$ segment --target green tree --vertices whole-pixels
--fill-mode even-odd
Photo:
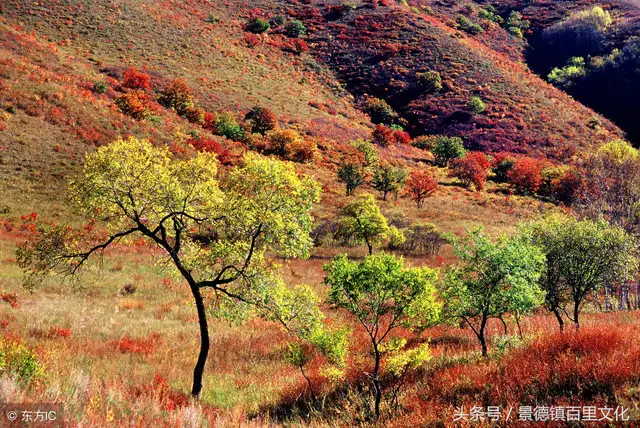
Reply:
[[[373,246],[378,245],[391,236],[391,230],[386,219],[381,213],[372,194],[362,194],[345,206],[338,220],[338,232],[343,238],[352,239],[359,243],[364,242],[367,246],[370,256],[373,252]]]
[[[587,296],[598,291],[611,282],[622,282],[632,278],[638,268],[636,240],[619,227],[611,226],[603,221],[580,220],[568,215],[552,215],[523,227],[524,231],[529,234],[533,243],[541,248],[546,257],[546,267],[539,281],[541,288],[546,292],[545,303],[546,307],[555,314],[562,332],[564,326],[563,315],[575,324],[577,330],[580,325],[579,318],[581,309]]]
[[[374,170],[371,182],[371,186],[382,193],[383,200],[387,201],[387,194],[392,193],[396,194],[405,186],[407,179],[407,172],[403,168],[394,166],[388,163],[384,163],[377,166]]]
[[[544,267],[544,257],[540,249],[531,244],[527,238],[519,235],[512,237],[502,236],[495,244],[486,236],[481,228],[469,233],[466,238],[453,241],[454,251],[461,263],[448,269],[441,284],[441,297],[444,304],[443,312],[446,319],[453,320],[460,320],[469,326],[480,343],[483,357],[487,355],[486,329],[488,320],[492,318],[500,319],[507,314],[525,314],[543,303],[544,294],[537,283]]]
[[[485,104],[480,97],[474,96],[469,100],[468,104],[468,108],[475,114],[480,114],[484,112],[486,107]]]
[[[306,35],[307,31],[306,27],[300,20],[294,20],[287,23],[284,28],[285,34],[289,37],[293,38],[297,38]]]
[[[76,213],[105,222],[109,236],[91,236],[64,226],[43,227],[38,234],[18,249],[18,262],[25,271],[25,286],[32,287],[54,273],[75,276],[90,258],[124,239],[140,236],[159,248],[166,259],[185,280],[192,293],[199,321],[201,346],[194,372],[192,394],[199,397],[203,383],[203,375],[210,347],[207,307],[217,315],[238,320],[254,315],[282,321],[289,331],[299,336],[308,336],[321,315],[308,288],[289,290],[266,258],[267,251],[286,257],[306,257],[312,245],[310,234],[312,227],[311,206],[319,199],[320,189],[312,179],[299,176],[292,165],[254,155],[246,155],[244,166],[231,169],[222,183],[217,178],[217,162],[214,154],[200,152],[187,159],[176,158],[166,146],[158,147],[147,141],[129,137],[100,148],[87,156],[82,175],[70,185],[70,193]]]
[[[436,165],[443,166],[447,166],[451,160],[458,158],[463,157],[466,152],[461,138],[457,137],[443,137],[438,138],[435,146],[432,151],[435,158]]]
[[[399,350],[406,343],[393,338],[391,334],[397,327],[414,328],[424,327],[438,320],[440,307],[436,297],[435,283],[437,278],[437,271],[429,268],[409,268],[404,266],[404,259],[386,254],[365,257],[363,262],[349,261],[346,255],[340,255],[324,267],[326,273],[325,282],[330,287],[328,302],[345,309],[356,317],[369,336],[374,360],[370,375],[375,395],[374,411],[376,420],[379,416],[382,391],[380,380],[381,361],[386,353]],[[392,370],[399,372],[412,362],[422,361],[429,356],[407,354],[404,360],[393,361]]]
[[[353,147],[364,156],[364,167],[370,167],[378,163],[379,155],[378,150],[374,144],[370,141],[362,139],[358,139],[350,142],[351,146]]]
[[[345,184],[347,197],[353,195],[356,189],[360,186],[365,183],[366,173],[365,169],[361,162],[355,159],[350,159],[345,158],[341,162],[337,173],[339,181]]]

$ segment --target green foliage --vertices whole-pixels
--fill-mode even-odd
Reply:
[[[95,93],[101,94],[105,93],[108,89],[108,84],[102,81],[95,81],[93,85],[93,89]]]
[[[384,163],[377,166],[374,170],[371,182],[371,186],[382,193],[383,200],[386,200],[389,193],[397,194],[404,186],[407,180],[407,174],[406,170],[400,167],[396,167],[388,163]]]
[[[439,92],[443,87],[441,74],[435,71],[429,71],[423,72],[416,73],[416,78],[419,84],[424,88],[426,92],[431,93]]]
[[[338,234],[341,238],[352,239],[359,243],[365,243],[371,255],[373,251],[373,247],[379,245],[390,236],[390,229],[386,219],[381,213],[373,195],[369,194],[362,194],[345,206],[338,220],[339,229]]]
[[[15,377],[19,382],[27,383],[37,380],[43,377],[45,372],[45,368],[35,353],[24,345],[10,339],[0,338],[0,376]]]
[[[480,114],[484,112],[486,107],[485,106],[484,102],[479,97],[475,96],[469,100],[469,101],[467,105],[470,110],[475,114]]]
[[[365,166],[369,167],[374,165],[378,163],[379,157],[378,150],[376,146],[370,141],[362,139],[358,139],[351,142],[350,144],[360,152],[364,155],[365,161]]]
[[[364,110],[370,115],[372,123],[379,124],[392,125],[398,117],[398,115],[393,109],[385,100],[373,97],[368,97],[364,103]]]
[[[508,30],[510,34],[518,38],[523,38],[524,36],[524,35],[521,29],[517,27],[509,27]]]
[[[558,86],[566,88],[572,86],[578,79],[586,76],[587,72],[584,58],[580,57],[574,57],[569,60],[567,65],[561,68],[554,68],[547,76],[548,81]]]
[[[409,350],[397,353],[388,358],[385,367],[386,371],[397,377],[401,376],[408,370],[414,370],[419,368],[432,359],[432,357],[428,343],[423,343],[417,347]]]
[[[605,158],[609,161],[619,164],[629,161],[640,159],[640,151],[632,146],[627,142],[623,140],[614,140],[604,144],[598,148],[596,155],[601,158]]]
[[[375,417],[379,416],[382,387],[379,380],[381,358],[388,353],[397,353],[392,358],[390,370],[400,372],[410,367],[416,368],[429,358],[428,349],[422,346],[413,351],[397,354],[406,343],[406,340],[394,338],[390,333],[398,327],[413,328],[425,327],[439,320],[440,304],[436,297],[435,283],[437,278],[437,271],[426,267],[416,268],[404,267],[404,259],[386,254],[373,256],[369,255],[361,262],[350,261],[346,255],[339,255],[323,268],[326,273],[325,282],[329,287],[328,302],[344,309],[355,316],[366,331],[370,339],[374,363],[370,376],[375,390]]]
[[[454,320],[461,320],[471,328],[481,344],[483,356],[487,354],[486,339],[486,327],[488,319],[501,317],[511,313],[521,314],[530,312],[543,302],[544,294],[537,284],[544,267],[544,256],[540,249],[531,244],[527,238],[519,235],[512,237],[503,236],[495,243],[488,238],[480,228],[469,233],[466,238],[453,241],[454,252],[460,260],[460,265],[451,267],[446,272],[441,289],[445,317]]]
[[[459,29],[469,34],[474,35],[479,34],[483,32],[483,28],[479,25],[472,22],[464,15],[458,15],[456,19],[457,24]]]
[[[495,8],[490,5],[489,5],[485,8],[480,8],[478,11],[478,16],[483,19],[484,19],[500,24],[504,23],[504,19],[499,15],[495,9]]]
[[[447,137],[443,136],[438,138],[432,151],[435,158],[436,165],[443,166],[447,166],[451,160],[458,158],[463,157],[466,152],[461,138],[457,137]]]
[[[216,115],[215,127],[217,135],[223,136],[231,140],[236,141],[241,141],[244,136],[244,131],[237,121],[234,115],[230,112],[223,112]]]
[[[250,32],[255,34],[259,34],[267,32],[271,27],[269,22],[261,18],[256,17],[249,20],[245,27],[246,30]]]
[[[608,224],[604,221],[578,220],[570,215],[552,215],[524,226],[523,233],[530,237],[532,243],[541,248],[546,257],[546,267],[543,275],[540,279],[540,284],[546,293],[545,305],[559,317],[562,312],[578,326],[581,306],[587,296],[612,282],[623,282],[633,277],[638,267],[636,240],[622,229]],[[563,308],[568,304],[573,305],[572,316]]]
[[[523,18],[521,13],[515,11],[511,11],[507,19],[506,24],[511,32],[511,28],[516,28],[522,31],[527,30],[530,26],[530,21]]]
[[[337,172],[338,180],[346,185],[346,193],[349,197],[354,194],[355,190],[365,182],[366,174],[364,167],[360,162],[352,159],[343,159],[341,162]]]
[[[289,37],[293,38],[297,38],[306,35],[307,31],[306,27],[300,20],[294,20],[287,23],[284,28],[285,34]]]

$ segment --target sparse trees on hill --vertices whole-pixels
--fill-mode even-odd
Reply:
[[[32,287],[54,274],[76,276],[93,256],[128,238],[141,237],[156,246],[189,286],[197,312],[200,331],[201,345],[194,372],[192,394],[198,397],[202,391],[204,370],[210,348],[207,310],[213,311],[239,321],[253,313],[282,323],[296,336],[307,337],[316,327],[320,314],[307,288],[288,289],[265,258],[267,250],[285,257],[305,257],[313,243],[309,235],[312,228],[311,206],[319,199],[320,188],[311,178],[299,176],[291,165],[249,154],[243,166],[232,168],[223,182],[218,181],[216,156],[205,152],[197,153],[189,159],[180,159],[173,156],[167,147],[156,147],[149,142],[131,137],[100,148],[87,156],[83,174],[69,187],[73,203],[78,213],[107,222],[108,236],[91,236],[64,226],[43,227],[19,248],[17,260],[25,272],[25,286]],[[198,239],[204,235],[210,239]]]
[[[370,340],[373,363],[370,376],[374,392],[374,415],[377,420],[380,414],[380,406],[383,394],[380,376],[382,359],[385,355],[398,352],[405,346],[406,340],[393,338],[392,332],[399,327],[413,328],[426,326],[439,319],[440,304],[436,298],[435,282],[437,278],[437,271],[426,267],[418,268],[405,267],[403,259],[386,254],[365,257],[363,262],[350,261],[345,255],[340,255],[324,267],[326,273],[325,282],[330,288],[328,302],[344,309],[353,314],[364,328]],[[429,357],[428,348],[423,348],[423,353],[413,360],[413,364],[418,365]],[[393,360],[391,369],[402,370],[408,361],[404,362]],[[417,355],[405,354],[405,358]]]

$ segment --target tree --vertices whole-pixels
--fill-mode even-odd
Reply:
[[[266,33],[271,27],[270,23],[262,18],[254,17],[248,21],[245,27],[246,31],[256,34]]]
[[[364,156],[364,167],[370,167],[378,163],[379,156],[378,154],[378,150],[372,142],[362,139],[358,139],[350,142],[350,144],[353,147]]]
[[[473,184],[477,192],[484,189],[490,163],[486,155],[480,152],[471,152],[460,158],[454,159],[451,164],[451,170],[450,175],[460,180],[465,187],[469,187]]]
[[[435,158],[435,164],[443,167],[448,165],[451,160],[464,156],[465,151],[462,139],[458,137],[439,137],[432,152]]]
[[[364,103],[364,110],[370,115],[372,123],[378,124],[391,125],[398,119],[398,115],[386,101],[382,99],[374,97],[367,97]]]
[[[416,203],[419,210],[423,207],[425,200],[433,194],[438,189],[438,181],[427,171],[415,170],[410,175],[405,188],[405,193],[411,197]]]
[[[564,326],[563,315],[575,324],[576,329],[580,327],[579,318],[580,312],[587,296],[598,291],[609,283],[626,281],[634,275],[638,265],[636,257],[636,240],[619,227],[611,226],[603,221],[580,220],[568,215],[552,215],[543,219],[525,226],[523,230],[531,237],[531,242],[541,248],[546,257],[546,267],[540,279],[540,285],[546,294],[545,301],[546,307],[555,314],[562,332]],[[567,310],[566,305],[572,305],[571,311]]]
[[[189,109],[194,107],[193,94],[191,90],[185,81],[180,79],[174,79],[167,87],[163,89],[158,98],[158,102],[167,108],[173,109],[178,115],[185,115]]]
[[[407,178],[407,173],[403,168],[394,166],[387,163],[383,163],[375,168],[371,182],[371,186],[382,193],[383,199],[386,201],[388,193],[397,193],[405,185]]]
[[[306,257],[313,243],[309,234],[312,228],[311,206],[319,199],[320,189],[312,179],[298,175],[292,165],[254,155],[246,155],[244,166],[232,168],[222,183],[217,178],[217,163],[215,155],[206,152],[198,153],[187,159],[175,158],[167,146],[157,147],[147,141],[131,138],[118,140],[88,155],[81,177],[69,185],[72,203],[78,213],[105,222],[108,228],[108,236],[91,236],[64,226],[44,226],[37,235],[19,248],[17,258],[25,273],[25,286],[32,287],[54,273],[75,277],[90,258],[124,239],[140,236],[160,249],[164,257],[186,281],[195,303],[199,322],[201,345],[194,372],[192,394],[199,397],[203,384],[203,375],[210,347],[207,307],[218,315],[240,320],[253,314],[283,322],[289,331],[302,336],[307,335],[320,315],[308,290],[287,288],[266,258],[267,251],[285,257]]]
[[[346,193],[348,197],[354,194],[356,188],[365,183],[366,173],[364,167],[359,160],[352,158],[345,158],[341,162],[338,171],[338,180],[346,185]]]
[[[362,194],[345,206],[338,220],[338,234],[343,237],[349,239],[353,239],[359,243],[365,242],[370,256],[373,252],[373,246],[378,245],[384,240],[390,237],[391,231],[386,219],[381,213],[372,194]]]
[[[514,165],[507,173],[507,178],[510,185],[514,188],[516,192],[526,194],[535,194],[538,190],[542,182],[542,176],[541,172],[545,164],[538,159],[529,157],[521,157],[516,159]]]
[[[278,128],[278,119],[274,112],[268,108],[257,106],[249,111],[245,116],[245,120],[250,122],[251,126],[251,133],[258,133],[264,135],[268,132]]]
[[[326,272],[325,283],[330,286],[328,302],[346,310],[353,314],[366,331],[370,340],[374,361],[370,375],[375,395],[374,413],[377,420],[379,418],[382,389],[380,382],[380,373],[382,357],[388,352],[403,347],[405,342],[399,342],[391,337],[392,331],[398,327],[413,328],[424,327],[435,322],[439,317],[440,306],[436,298],[435,282],[437,278],[437,271],[426,267],[416,268],[404,267],[403,258],[385,254],[366,257],[363,262],[349,261],[346,255],[339,255],[322,269]],[[399,361],[394,364],[398,368]]]
[[[496,243],[487,238],[481,228],[469,233],[465,239],[453,240],[454,252],[461,262],[460,266],[454,266],[448,269],[441,284],[441,297],[444,304],[443,314],[447,320],[460,320],[469,326],[480,343],[483,357],[487,355],[487,346],[486,337],[487,321],[491,318],[501,318],[507,314],[521,314],[529,312],[544,302],[544,294],[537,283],[544,267],[544,257],[540,249],[531,244],[526,238],[518,235],[513,237],[502,236]]]

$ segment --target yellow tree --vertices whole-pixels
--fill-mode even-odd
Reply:
[[[179,159],[165,147],[157,147],[147,141],[131,138],[118,140],[87,156],[83,174],[69,186],[72,202],[78,213],[105,222],[110,234],[101,240],[87,238],[68,227],[47,226],[18,249],[18,261],[25,271],[25,285],[32,287],[53,273],[74,277],[92,256],[128,237],[142,236],[161,249],[164,256],[186,281],[192,293],[199,320],[201,346],[194,371],[192,395],[201,396],[203,375],[210,346],[206,306],[224,316],[236,318],[257,315],[280,322],[295,336],[306,337],[319,327],[321,316],[311,291],[304,287],[289,289],[279,278],[276,271],[265,257],[266,250],[284,257],[306,257],[312,244],[309,234],[312,227],[311,206],[319,199],[320,189],[311,178],[298,175],[291,164],[247,154],[243,166],[232,168],[221,182],[218,178],[216,157],[209,153],[198,153],[190,158]],[[215,299],[215,305],[204,305],[209,298]]]

